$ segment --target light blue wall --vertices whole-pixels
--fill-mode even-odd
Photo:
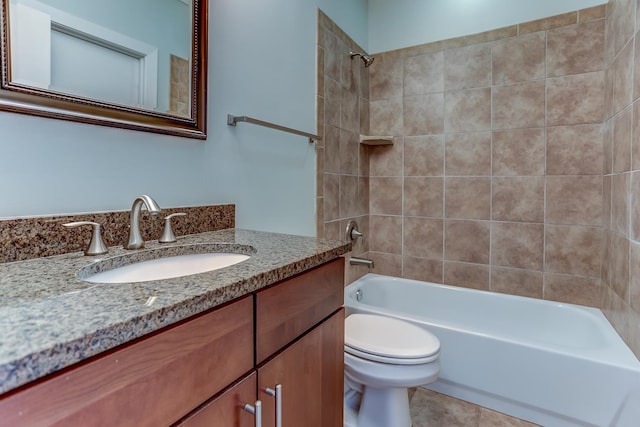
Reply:
[[[239,124],[236,129],[226,125],[226,114],[246,115],[315,133],[316,24],[317,8],[321,8],[358,42],[366,47],[367,21],[367,0],[322,0],[310,1],[288,0],[210,0],[209,90],[208,139],[203,143],[182,138],[46,119],[0,111],[0,217],[9,217],[128,209],[135,196],[146,193],[154,197],[162,207],[224,203],[236,203],[237,227],[310,235],[315,235],[315,148],[303,138],[247,124]]]
[[[368,40],[369,32],[368,21],[370,0],[317,0],[318,8],[322,10],[326,14],[362,48],[366,51],[369,51]],[[392,2],[396,0],[389,0]]]
[[[606,0],[369,0],[369,49],[371,53],[382,52],[485,31],[606,3]]]

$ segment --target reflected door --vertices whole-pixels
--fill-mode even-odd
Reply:
[[[65,93],[126,105],[139,106],[143,105],[141,86],[141,59],[133,56],[113,46],[102,45],[86,39],[58,31],[51,31],[51,78],[49,89]]]

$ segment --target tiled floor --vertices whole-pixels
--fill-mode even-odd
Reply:
[[[413,427],[534,427],[538,425],[526,421],[508,416],[504,414],[438,393],[420,388],[410,391],[411,414]]]

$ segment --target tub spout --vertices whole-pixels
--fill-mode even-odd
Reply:
[[[374,268],[374,261],[369,259],[362,258],[356,257],[351,257],[349,261],[350,265],[363,265],[368,267],[369,268]]]

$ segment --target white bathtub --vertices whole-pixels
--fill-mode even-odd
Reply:
[[[640,363],[618,335],[599,309],[474,290],[373,274],[368,274],[345,288],[345,304],[348,314],[355,312],[379,313],[411,321],[435,334],[441,342],[441,372],[439,380],[426,388],[549,427],[574,426],[640,427]]]

